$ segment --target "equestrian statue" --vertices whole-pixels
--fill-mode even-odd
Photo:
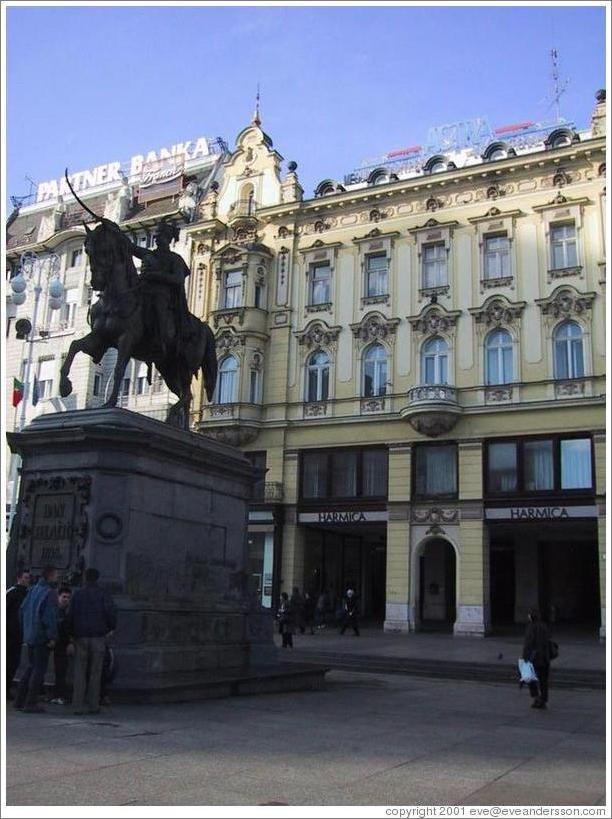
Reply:
[[[211,402],[217,378],[217,364],[215,339],[210,327],[189,312],[185,292],[185,279],[191,273],[182,256],[170,250],[170,243],[178,238],[178,227],[164,220],[158,225],[155,236],[157,248],[153,250],[135,245],[114,221],[98,216],[81,201],[72,188],[66,171],[67,184],[78,203],[101,224],[93,229],[83,222],[86,231],[85,250],[89,260],[92,289],[99,294],[99,299],[91,306],[88,319],[92,331],[72,343],[61,368],[60,393],[63,398],[71,393],[70,369],[76,353],[85,352],[97,364],[109,348],[117,349],[112,390],[104,407],[115,407],[126,368],[130,358],[147,363],[147,381],[151,384],[152,366],[156,367],[167,386],[179,399],[170,409],[166,421],[189,430],[192,379],[202,369],[207,398]],[[140,275],[133,262],[134,255],[142,261]]]

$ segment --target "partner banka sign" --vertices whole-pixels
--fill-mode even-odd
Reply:
[[[543,521],[552,520],[559,521],[574,518],[582,518],[597,517],[598,513],[597,506],[526,506],[495,508],[487,508],[484,513],[487,520],[531,521]]]
[[[197,139],[175,144],[168,148],[161,148],[157,151],[150,151],[145,155],[134,155],[126,166],[119,162],[113,162],[98,166],[89,170],[79,171],[68,176],[76,193],[104,185],[121,182],[126,174],[130,182],[142,182],[142,177],[150,181],[151,173],[155,174],[163,160],[173,160],[183,163],[203,158],[212,153],[208,138],[201,137]],[[67,196],[71,194],[65,178],[40,183],[37,187],[37,202],[57,199],[58,195]]]
[[[299,513],[299,523],[333,524],[353,524],[377,522],[384,522],[388,520],[388,515],[387,511],[334,510],[309,513]]]

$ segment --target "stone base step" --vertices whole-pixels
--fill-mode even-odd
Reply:
[[[306,650],[301,650],[292,656],[286,657],[288,663],[297,663],[306,662],[328,668],[369,673],[392,674],[404,674],[438,678],[518,684],[519,680],[517,666],[508,664],[470,663],[466,662],[387,657],[372,655],[361,655],[317,652]],[[606,685],[605,671],[555,668],[554,662],[551,667],[551,684],[559,688],[572,688],[605,689]]]

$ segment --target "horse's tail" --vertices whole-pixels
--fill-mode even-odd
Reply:
[[[212,331],[207,323],[202,322],[202,329],[205,341],[205,346],[201,366],[204,377],[204,383],[207,397],[209,402],[212,401],[217,379],[218,366],[216,352],[216,341]]]

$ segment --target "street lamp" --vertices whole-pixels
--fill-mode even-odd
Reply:
[[[26,251],[21,255],[19,272],[10,282],[12,293],[11,297],[12,303],[18,306],[26,303],[28,288],[32,289],[34,296],[33,310],[31,321],[23,320],[17,337],[27,337],[28,351],[24,369],[23,388],[23,395],[19,420],[16,430],[20,431],[25,427],[35,337],[39,335],[37,324],[40,300],[44,282],[47,286],[47,304],[50,310],[57,310],[62,307],[64,299],[64,287],[58,275],[60,266],[59,256],[55,252],[42,257],[32,251]],[[20,458],[15,454],[11,471],[12,484],[12,494],[9,529],[14,516],[17,496],[17,476]]]

